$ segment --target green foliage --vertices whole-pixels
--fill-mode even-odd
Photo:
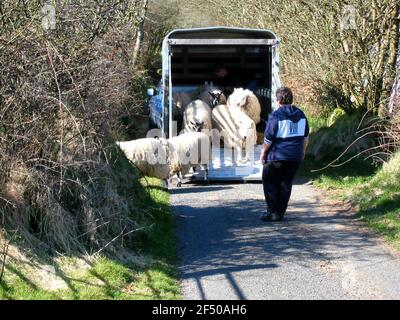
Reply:
[[[387,108],[386,100],[393,84],[397,55],[398,57],[399,21],[398,17],[400,9],[399,0],[354,0],[350,1],[338,0],[311,0],[303,1],[277,0],[270,2],[255,0],[206,0],[199,6],[197,1],[181,1],[183,6],[190,6],[191,16],[198,16],[207,23],[241,27],[269,29],[277,33],[282,40],[281,47],[282,71],[286,78],[292,79],[299,84],[294,88],[297,93],[305,85],[313,90],[308,102],[316,105],[321,104],[330,110],[340,106],[348,112],[356,109],[363,108],[377,111],[378,107]]]
[[[345,116],[346,114],[346,112],[341,108],[335,108],[332,112],[327,120],[327,125],[330,126],[334,125],[340,117]]]
[[[357,216],[360,220],[365,222],[370,228],[382,236],[395,247],[400,249],[400,153],[393,154],[389,161],[381,166],[374,165],[371,161],[365,160],[361,157],[356,158],[346,163],[346,160],[350,158],[350,154],[345,156],[339,161],[345,164],[334,167],[328,167],[323,170],[318,170],[324,167],[337,157],[341,150],[333,139],[325,142],[336,145],[335,147],[326,145],[319,149],[324,155],[317,162],[315,158],[308,156],[302,165],[301,170],[301,174],[310,178],[315,186],[327,190],[335,199],[350,201],[358,206]],[[327,136],[330,131],[333,137],[337,137],[338,133],[338,128],[349,125],[349,120],[355,116],[346,119],[340,118],[334,125],[328,128],[324,128],[314,133],[314,137],[315,141],[319,141],[320,137]]]
[[[87,251],[97,251],[118,235],[128,233],[127,237],[131,241],[136,235],[129,231],[148,227],[145,216],[136,204],[141,195],[134,195],[125,190],[138,189],[137,175],[130,168],[120,172],[121,168],[112,164],[119,161],[113,146],[115,138],[133,139],[147,132],[146,89],[150,82],[145,69],[140,66],[132,68],[132,49],[136,44],[139,9],[142,1],[53,1],[48,4],[55,6],[55,25],[53,29],[43,28],[42,10],[46,1],[34,0],[27,2],[4,1],[0,3],[0,94],[1,123],[0,138],[0,211],[5,218],[1,220],[8,230],[16,230],[31,246],[39,248],[39,244],[54,252]],[[139,52],[145,56],[145,48]]]
[[[316,162],[308,157],[301,167],[301,174],[306,176],[312,179],[314,184],[318,187],[329,190],[340,190],[339,196],[344,191],[350,191],[355,187],[371,180],[371,176],[375,174],[379,167],[374,166],[371,162],[365,161],[361,159],[355,159],[342,166],[336,167],[329,167],[323,170],[319,171],[323,166],[329,163],[334,158],[327,158],[322,162]]]
[[[348,147],[360,136],[359,130],[363,128],[359,128],[361,117],[357,114],[349,116],[344,116],[340,117],[330,126],[321,127],[317,130],[313,129],[311,130],[309,146],[307,152],[307,156],[314,158],[317,161],[338,156],[342,152]],[[347,155],[354,155],[369,148],[374,143],[373,136],[361,139],[349,148]],[[324,120],[318,120],[320,125]],[[363,127],[369,123],[365,121]],[[329,120],[327,120],[325,125],[328,125]],[[311,128],[313,128],[313,124],[311,121]]]
[[[327,126],[327,119],[322,117],[314,117],[307,115],[306,114],[310,129],[311,134],[312,133],[318,131],[318,130]]]
[[[171,267],[161,263],[155,263],[143,268],[124,265],[105,258],[102,258],[92,264],[94,265],[87,270],[68,275],[63,275],[63,279],[67,285],[65,289],[46,290],[39,287],[21,273],[17,276],[14,276],[0,284],[0,299],[15,300],[99,300],[149,300],[154,299],[161,300],[180,299],[179,284],[175,279],[171,277]]]
[[[70,288],[64,291],[50,290],[37,283],[40,271],[27,268],[22,261],[10,261],[7,265],[5,282],[1,284],[0,294],[5,298],[95,298],[174,297],[178,287],[174,281],[173,259],[175,255],[173,220],[167,204],[169,195],[154,186],[143,186],[139,181],[138,174],[115,146],[115,139],[128,140],[143,136],[147,130],[146,88],[152,81],[146,68],[161,61],[155,48],[161,47],[161,39],[167,28],[169,19],[160,11],[157,19],[152,20],[139,49],[138,63],[133,64],[133,49],[138,47],[139,22],[147,12],[142,10],[143,1],[118,0],[102,1],[0,1],[0,111],[0,227],[15,235],[13,245],[21,254],[39,265],[56,265]],[[57,261],[60,255],[67,255],[70,261],[83,259],[85,255],[102,257],[90,266],[88,274],[76,267],[76,280]],[[153,275],[144,282],[150,287],[148,295],[125,294],[125,287],[135,280],[129,276],[144,274]],[[43,5],[55,5],[55,28],[47,29],[43,27]],[[154,262],[139,267],[124,261],[142,250],[144,256],[149,251]],[[142,241],[153,238],[168,244],[168,248],[145,247]],[[89,284],[89,290],[81,280],[86,278],[96,282],[96,273],[106,280],[99,285]]]
[[[391,244],[398,249],[400,249],[400,158],[399,153],[392,157],[392,159],[381,168],[373,166],[369,163],[361,160],[354,160],[341,167],[335,168],[330,168],[318,173],[311,173],[310,168],[316,169],[316,165],[309,162],[304,164],[302,174],[306,175],[311,178],[315,186],[327,190],[337,199],[350,201],[358,205],[357,217],[368,225],[373,230],[384,237]]]
[[[362,220],[367,222],[371,227],[386,238],[390,242],[400,249],[400,152],[393,155],[391,159],[386,163],[383,166],[371,180],[364,184],[359,186],[356,192],[353,192],[351,198],[355,201],[360,204],[360,209],[359,216]]]
[[[138,206],[143,207],[152,218],[153,226],[149,232],[142,233],[142,238],[149,240],[141,244],[141,250],[136,246],[122,250],[117,250],[112,254],[101,254],[98,258],[73,256],[47,261],[39,261],[38,268],[32,271],[30,263],[26,264],[21,261],[14,261],[7,264],[6,275],[4,281],[0,283],[0,299],[91,299],[180,299],[180,293],[179,284],[177,280],[176,260],[175,225],[171,210],[168,205],[169,197],[166,191],[161,190],[159,181],[155,179],[144,179],[142,183],[146,189],[141,191],[144,195]],[[57,283],[52,276],[41,280],[41,268],[47,263],[56,266]],[[61,288],[54,286],[61,283]]]

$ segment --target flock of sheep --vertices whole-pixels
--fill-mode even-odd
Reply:
[[[191,168],[196,169],[200,166],[205,168],[204,173],[204,181],[208,181],[208,167],[211,143],[220,142],[221,137],[225,146],[236,149],[238,162],[249,160],[249,146],[253,146],[257,139],[256,126],[260,121],[261,106],[258,100],[252,91],[237,87],[227,100],[222,90],[207,83],[201,88],[196,100],[191,101],[191,96],[185,92],[173,93],[173,113],[174,119],[181,119],[183,128],[180,135],[169,139],[161,138],[146,138],[123,142],[117,142],[117,144],[127,157],[143,175],[155,177],[166,181],[176,174],[178,178],[177,186],[181,187],[181,178],[188,173]],[[246,149],[246,157],[242,158],[242,149]]]

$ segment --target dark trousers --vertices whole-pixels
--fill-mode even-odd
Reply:
[[[295,161],[273,161],[271,162],[266,162],[263,167],[262,177],[264,193],[267,205],[267,209],[272,213],[277,213],[283,216],[286,211],[291,193],[293,180],[301,162]]]

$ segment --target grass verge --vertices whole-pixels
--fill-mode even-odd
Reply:
[[[102,254],[48,257],[41,257],[33,256],[29,258],[21,254],[17,246],[12,246],[7,260],[4,278],[0,283],[0,299],[123,299],[145,300],[158,299],[180,299],[179,284],[177,280],[175,230],[174,219],[169,207],[169,196],[167,192],[161,189],[159,181],[155,179],[143,179],[141,183],[145,194],[136,205],[153,218],[154,222],[150,231],[141,234],[134,248],[116,246],[113,253]]]
[[[300,170],[300,174],[309,178],[316,187],[327,191],[332,198],[339,200],[344,200],[353,202],[358,208],[356,218],[364,222],[373,230],[379,234],[396,249],[400,250],[400,152],[394,155],[391,160],[382,166],[375,166],[370,162],[357,158],[341,166],[333,168],[332,167],[319,171],[313,172],[313,170],[322,168],[338,155],[333,152],[322,160],[317,161],[312,157],[307,157]],[[313,140],[318,140],[318,130],[315,130]],[[323,133],[325,136],[330,128],[323,128]],[[335,150],[335,146],[331,145],[329,150]],[[335,128],[332,128],[332,133],[334,133]]]

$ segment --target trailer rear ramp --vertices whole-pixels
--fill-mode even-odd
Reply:
[[[209,165],[209,173],[208,177],[210,181],[262,181],[262,165],[259,160],[261,151],[261,145],[256,145],[250,153],[250,161],[243,163],[236,164],[233,152],[227,152],[227,149],[219,148],[212,148],[212,156]],[[192,181],[200,181],[204,180],[204,171],[194,173],[188,178]]]

